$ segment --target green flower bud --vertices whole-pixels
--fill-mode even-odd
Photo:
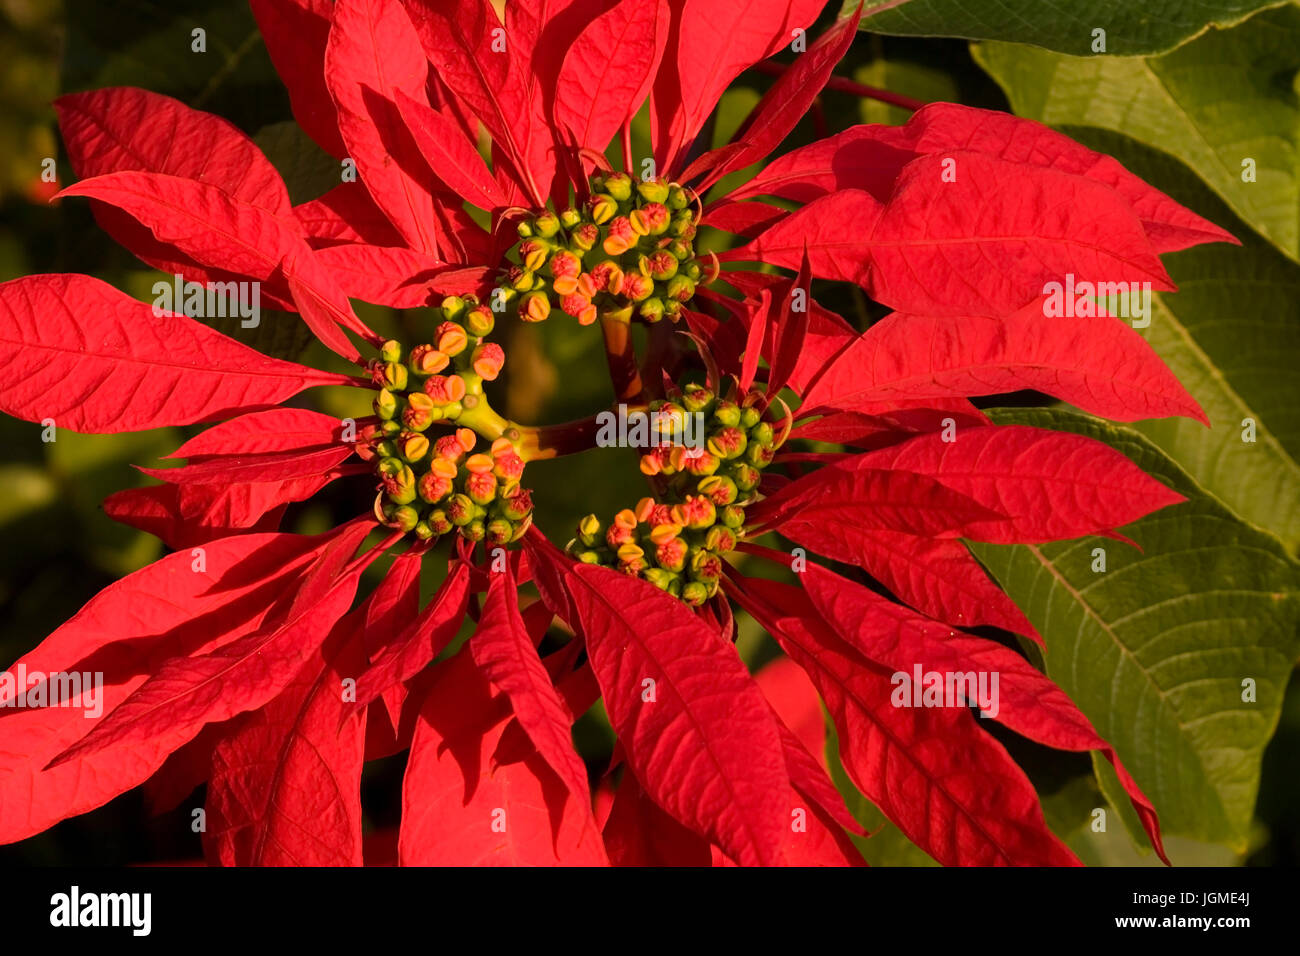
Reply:
[[[426,521],[421,520],[413,528],[414,534],[421,540],[428,540],[436,534]]]
[[[709,550],[719,554],[729,553],[735,549],[737,542],[735,531],[723,525],[716,525],[706,531],[705,542],[705,547]]]
[[[682,587],[680,597],[685,604],[692,607],[702,605],[710,596],[709,588],[704,584],[698,581],[690,581]]]
[[[560,221],[565,229],[572,229],[582,221],[581,213],[577,210],[572,208],[567,208],[560,213]]]
[[[741,492],[748,492],[757,487],[761,479],[761,474],[757,468],[745,461],[736,461],[728,464],[726,473],[735,483]],[[750,445],[746,452],[747,457],[750,450],[762,447],[755,445]]]
[[[725,400],[718,400],[713,409],[713,416],[716,423],[724,427],[736,427],[740,424],[742,413],[740,408],[732,402]]]
[[[594,546],[601,540],[601,523],[595,514],[589,514],[579,521],[578,536],[582,543],[590,548]]]
[[[744,508],[739,505],[733,504],[725,507],[721,510],[720,517],[721,523],[729,529],[738,530],[743,527],[745,516]]]
[[[579,551],[575,556],[578,561],[587,564],[598,565],[602,563],[599,554],[593,550]]]
[[[691,205],[691,199],[684,188],[676,184],[671,184],[669,188],[667,198],[665,202],[669,209],[676,211],[685,209]]]
[[[379,391],[373,402],[373,408],[375,412],[381,419],[390,420],[396,416],[401,406],[401,402],[397,395],[385,387]]]
[[[485,540],[492,545],[504,545],[510,541],[514,533],[514,529],[510,521],[502,518],[497,518],[487,522],[485,530]]]
[[[659,321],[663,318],[665,311],[664,302],[658,298],[650,298],[641,303],[637,310],[638,315],[644,320],[649,323],[655,323]]]
[[[750,443],[745,453],[745,459],[756,468],[764,468],[771,463],[775,455],[775,450],[771,447],[756,443]]]
[[[442,300],[440,308],[443,316],[446,320],[455,321],[459,319],[464,312],[467,306],[466,300],[462,297],[453,295],[446,297]]]
[[[697,491],[711,500],[715,505],[720,507],[732,504],[738,498],[738,488],[734,480],[724,475],[714,474],[701,479],[697,486]]]
[[[516,229],[518,236],[522,239],[533,237],[533,229],[531,223],[523,221],[518,223]]]
[[[751,441],[756,442],[766,448],[773,447],[775,439],[774,430],[771,424],[767,422],[760,422],[756,425],[751,427],[750,434]],[[746,411],[753,411],[751,408]]]
[[[467,496],[463,494],[455,494],[447,503],[444,510],[447,518],[452,524],[458,527],[466,527],[473,521],[476,513],[475,503]]]
[[[647,202],[663,203],[668,199],[670,191],[669,185],[659,177],[648,181],[644,180],[637,183],[637,192]]]
[[[678,574],[656,567],[646,569],[643,573],[644,578],[658,588],[675,596],[680,596],[682,586],[681,579]]]
[[[751,405],[742,409],[742,413],[740,427],[749,430],[754,428],[761,420],[761,415],[759,411]]]
[[[408,371],[406,366],[395,361],[385,363],[383,369],[384,379],[388,386],[399,391],[406,389],[408,382]]]
[[[467,539],[475,542],[484,540],[486,536],[486,526],[484,522],[481,518],[474,518],[469,524],[462,528],[460,534]]]
[[[402,346],[397,340],[387,340],[381,347],[380,353],[381,357],[386,363],[397,362],[401,360],[402,354]]]
[[[666,293],[669,297],[682,302],[689,301],[695,292],[696,282],[688,276],[680,273],[668,281]]]
[[[550,212],[545,212],[533,221],[532,226],[535,235],[545,238],[550,238],[556,235],[560,227],[560,222],[557,216]]]
[[[494,317],[492,312],[485,307],[479,307],[469,311],[465,317],[465,324],[469,333],[480,338],[492,333],[494,326]]]
[[[693,281],[698,282],[702,274],[702,271],[700,266],[698,260],[692,260],[683,264],[680,273]]]
[[[683,391],[682,404],[688,412],[708,415],[712,411],[715,399],[714,393],[707,387],[693,383],[686,385]]]
[[[419,514],[415,509],[406,505],[393,506],[386,506],[384,512],[388,525],[404,533],[413,530],[419,522]]]
[[[435,535],[441,535],[446,534],[453,530],[454,526],[447,517],[444,509],[434,509],[425,520]]]
[[[590,214],[592,221],[599,225],[608,222],[618,213],[618,203],[613,197],[606,194],[594,194],[589,201]]]
[[[626,172],[612,172],[605,177],[602,185],[599,190],[607,193],[615,199],[621,202],[627,201],[631,197],[632,187],[632,179]]]

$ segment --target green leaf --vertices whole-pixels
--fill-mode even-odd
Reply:
[[[1260,9],[1278,5],[1279,0],[1173,0],[1156,4],[1139,3],[1134,0],[1092,0],[1086,3],[1049,3],[1044,0],[887,0],[867,4],[859,29],[873,33],[1003,40],[1030,44],[1074,55],[1097,53],[1132,55],[1165,52],[1201,32],[1209,25],[1231,25]],[[845,0],[845,11],[857,7],[857,0]]]
[[[1293,552],[1300,546],[1300,411],[1294,403],[1296,370],[1300,360],[1300,267],[1250,231],[1184,166],[1171,157],[1110,132],[1066,126],[1061,131],[1093,148],[1116,157],[1131,171],[1239,237],[1243,246],[1209,245],[1166,256],[1163,261],[1181,291],[1173,295],[1154,295],[1151,326],[1140,331],[1204,408],[1212,424],[1210,431],[1190,420],[1167,419],[1140,423],[1136,427],[1178,462],[1204,488],[1246,520],[1276,533]]]
[[[1244,849],[1249,833],[1263,749],[1276,727],[1286,685],[1297,654],[1297,621],[1300,617],[1297,568],[1276,538],[1242,523],[1150,442],[1132,429],[1063,410],[1032,409],[996,412],[995,419],[1084,434],[1111,445],[1188,498],[1185,503],[1159,511],[1124,529],[1142,549],[1100,537],[1036,546],[973,545],[973,550],[1045,637],[1047,673],[1064,689],[1112,745],[1159,812],[1165,833]],[[1094,571],[1100,548],[1106,569]]]
[[[1297,102],[1296,78],[1300,65],[1300,7],[1288,5],[1259,15],[1228,31],[1214,30],[1161,57],[1069,57],[1017,44],[987,43],[973,49],[974,58],[1002,85],[1016,113],[1054,125],[1077,124],[1111,129],[1180,157],[1219,194],[1238,215],[1292,258],[1300,261],[1300,188],[1297,177],[1300,106]]]

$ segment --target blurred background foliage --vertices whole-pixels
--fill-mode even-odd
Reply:
[[[91,273],[144,300],[157,276],[97,229],[85,201],[48,202],[73,176],[60,147],[50,101],[61,93],[115,85],[141,86],[227,118],[257,141],[285,177],[295,203],[315,198],[337,182],[336,164],[299,131],[246,4],[224,0],[0,0],[0,203],[0,281],[31,273],[71,271]],[[170,452],[197,429],[167,429],[136,435],[82,436],[60,430],[55,442],[42,442],[41,427],[0,417],[0,536],[0,660],[7,664],[28,650],[105,585],[163,554],[158,540],[107,519],[99,504],[111,492],[150,481],[133,469]],[[609,404],[610,394],[599,335],[567,321],[502,329],[510,358],[492,401],[512,419],[538,424],[582,417]],[[201,803],[201,790],[174,809],[157,814],[141,790],[15,847],[0,847],[0,864],[133,863],[192,860],[202,855],[189,812]],[[997,110],[1016,105],[977,61],[967,40],[862,34],[836,74],[926,101],[944,99]],[[1211,864],[1289,864],[1300,860],[1300,829],[1293,808],[1300,803],[1300,696],[1292,687],[1264,758],[1258,806],[1247,843],[1227,846],[1173,836],[1169,842],[1176,862]],[[1096,834],[1087,828],[1092,808],[1107,805],[1103,782],[1087,756],[1051,752],[1009,737],[1003,738],[1040,788],[1049,820],[1087,863],[1152,865],[1155,856],[1136,849],[1124,826]],[[627,449],[598,449],[529,467],[526,484],[535,489],[538,523],[560,545],[583,513],[611,514],[645,494],[633,457]],[[858,123],[903,123],[908,111],[838,92],[827,92],[786,142],[786,149]],[[329,368],[336,362],[293,315],[270,313],[254,331],[227,324],[222,330],[266,352]],[[373,492],[363,478],[337,481],[309,502],[289,508],[284,529],[315,533],[368,509]],[[830,740],[831,766],[855,813],[878,834],[860,845],[872,864],[932,863],[853,790],[839,766]],[[364,783],[369,833],[387,833],[397,824],[402,756],[371,764]],[[750,70],[725,94],[707,136],[715,146],[723,144],[774,80]],[[864,329],[884,312],[852,287],[818,283],[814,297]],[[423,310],[398,311],[358,304],[362,317],[380,332],[412,342],[429,321]],[[579,745],[597,777],[607,761],[613,740],[598,704],[575,728]],[[340,417],[366,415],[369,409],[351,389],[317,389],[303,403]],[[755,670],[778,654],[771,640],[744,615],[739,617],[739,651]],[[645,111],[634,126],[634,155],[649,154]],[[1015,44],[980,53],[982,63],[1000,52],[1004,63],[1014,60]],[[206,53],[191,51],[191,30],[206,31]],[[438,583],[438,568],[429,567],[423,586],[427,596]],[[751,170],[729,176],[719,192],[752,176]],[[1177,459],[1174,437],[1151,435]],[[57,182],[41,179],[49,159],[55,160]],[[1193,204],[1212,217],[1219,208]],[[705,235],[704,245],[725,239]]]

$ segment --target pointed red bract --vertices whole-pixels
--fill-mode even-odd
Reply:
[[[537,752],[501,753],[500,743],[513,715],[505,693],[492,694],[491,687],[468,653],[461,653],[435,667],[437,677],[423,701],[403,784],[403,808],[399,850],[401,865],[607,865],[607,858],[589,805],[581,808],[572,800],[569,791]]]
[[[842,638],[870,660],[897,673],[910,674],[918,663],[924,670],[975,677],[975,685],[956,685],[968,705],[981,706],[975,690],[980,674],[997,676],[990,717],[1040,744],[1073,751],[1099,750],[1114,766],[1159,856],[1167,863],[1154,808],[1122,766],[1114,752],[1064,692],[1018,653],[991,640],[955,632],[917,615],[826,569],[812,565],[803,579],[804,588],[817,609]]]
[[[1128,203],[1107,187],[1086,178],[1037,167],[1027,167],[967,151],[919,158],[904,167],[886,204],[862,190],[846,189],[812,202],[763,233],[750,245],[721,254],[723,261],[751,259],[797,269],[805,244],[816,276],[858,283],[876,300],[897,310],[933,315],[1007,315],[1041,296],[1047,282],[1064,282],[1069,274],[1078,281],[1149,284],[1148,288],[1163,292],[1174,288]]]
[[[1001,543],[1039,543],[1078,537],[1122,527],[1152,512],[1185,500],[1183,496],[1151,477],[1120,452],[1089,437],[1024,426],[1010,425],[959,429],[955,441],[945,441],[941,434],[925,434],[895,445],[855,457],[842,466],[850,470],[895,469],[929,477],[1007,517],[965,524],[960,535],[974,540]]]
[[[429,67],[414,35],[409,17],[398,0],[337,0],[325,56],[325,79],[338,110],[339,130],[362,183],[412,249],[436,257],[440,251],[432,179],[416,145],[402,121],[395,99],[399,91],[427,105],[425,89]]]
[[[110,585],[18,663],[29,673],[99,672],[104,676],[100,697],[91,707],[63,706],[0,710],[0,844],[24,839],[69,816],[87,812],[142,782],[191,736],[181,728],[164,725],[156,735],[133,745],[90,754],[78,761],[42,770],[51,759],[86,735],[170,659],[180,655],[208,653],[257,630],[326,543],[323,539],[293,535],[257,534],[214,542],[206,547],[202,566],[189,551],[172,554]]]
[[[572,43],[566,53],[556,81],[554,111],[555,121],[573,134],[577,146],[603,152],[617,131],[636,113],[649,92],[666,45],[671,19],[669,0],[624,0],[591,21]]]
[[[794,128],[823,89],[834,67],[843,57],[855,37],[861,12],[861,6],[851,14],[837,21],[785,71],[757,105],[733,138],[742,148],[717,165],[699,185],[700,192],[733,171],[740,170],[766,157]]]
[[[1001,512],[988,508],[973,497],[953,489],[933,477],[892,468],[871,469],[861,464],[866,456],[854,456],[795,480],[746,510],[748,524],[782,532],[820,550],[820,537],[864,530],[888,530],[938,537],[955,537],[965,534],[965,530],[982,522],[996,520]]]
[[[561,557],[566,564],[556,568],[569,594],[575,627],[580,628],[611,721],[633,769],[653,800],[679,821],[723,848],[743,865],[781,863],[781,845],[789,816],[786,797],[789,787],[777,727],[764,699],[734,651],[684,606],[645,581],[601,567],[577,564]],[[555,562],[548,552],[533,547],[533,558],[540,563]],[[568,613],[569,607],[552,607],[559,613]]]
[[[653,89],[651,116],[657,166],[662,175],[678,171],[681,158],[730,83],[740,72],[795,42],[795,30],[805,31],[825,6],[824,0],[682,0],[676,11],[669,49]]]
[[[457,560],[439,590],[426,608],[399,633],[393,636],[380,653],[372,653],[373,663],[358,680],[355,709],[360,709],[375,700],[385,691],[410,679],[439,655],[458,631],[466,613],[469,591],[469,566]]]
[[[360,786],[365,740],[364,712],[344,721],[345,679],[354,679],[365,657],[356,613],[341,621],[319,657],[312,657],[278,696],[254,713],[215,748],[206,799],[207,823],[204,839],[209,859],[226,865],[362,866],[362,843]]]
[[[53,420],[56,426],[84,432],[121,432],[208,421],[279,402],[311,386],[348,383],[346,377],[267,357],[193,320],[169,313],[155,315],[152,307],[129,297],[97,279],[68,273],[27,277],[0,284],[0,366],[6,370],[7,384],[0,388],[0,411],[31,421]]]
[[[332,0],[249,0],[268,53],[282,81],[287,88],[294,117],[305,132],[337,160],[346,157],[348,151],[339,133],[337,112],[325,82],[325,51],[331,22]]]
[[[508,566],[505,571],[492,573],[483,612],[478,627],[469,644],[473,659],[485,677],[508,697],[520,723],[542,757],[562,780],[579,807],[590,808],[591,798],[585,766],[574,749],[570,733],[571,721],[528,634],[517,606],[517,585]]]
[[[997,319],[975,316],[944,318],[894,313],[874,325],[823,369],[804,396],[803,412],[819,408],[853,409],[859,404],[999,394],[1028,389],[1041,391],[1098,415],[1123,422],[1182,415],[1209,424],[1202,410],[1142,336],[1122,321],[1107,316],[1080,319],[1044,316],[1042,301],[1035,301],[1016,313]]]
[[[825,626],[803,593],[787,585],[764,581],[761,598],[755,590],[733,589],[741,602],[813,680],[836,725],[844,767],[859,789],[914,842],[937,860],[948,865],[1077,865],[1077,860],[1045,824],[1036,792],[1021,770],[994,739],[977,727],[968,709],[894,707],[890,700],[893,687],[888,670],[872,664]]]
[[[379,554],[377,549],[346,565],[359,542],[375,525],[359,519],[343,527],[302,581],[285,617],[208,652],[169,659],[83,739],[59,754],[48,766],[47,770],[109,750],[132,746],[163,734],[180,736],[180,743],[191,738],[204,725],[256,709],[277,696],[324,640],[329,630],[350,605],[362,570]]]

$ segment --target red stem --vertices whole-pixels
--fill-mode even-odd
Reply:
[[[865,85],[844,77],[830,76],[824,88],[882,102],[915,112],[926,105],[924,102],[886,90]],[[787,64],[769,61],[763,61],[753,67],[760,72],[774,76],[781,76],[788,68]]]

